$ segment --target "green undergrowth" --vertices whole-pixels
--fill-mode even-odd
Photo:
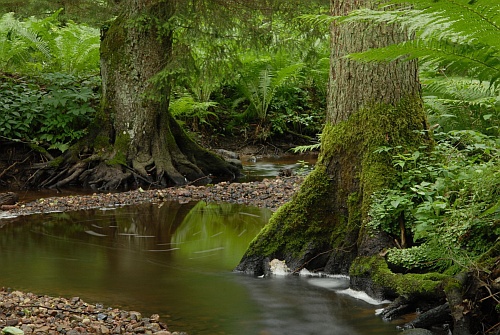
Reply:
[[[98,89],[100,82],[99,77],[81,78],[69,74],[57,73],[49,73],[36,76],[24,76],[0,74],[0,133],[3,139],[25,142],[50,150],[66,151],[70,145],[85,135],[87,127],[93,119],[98,101]]]
[[[462,269],[473,266],[474,260],[489,249],[498,241],[500,234],[500,159],[500,149],[498,139],[472,131],[455,131],[447,133],[435,133],[436,145],[431,151],[418,150],[404,154],[393,154],[392,163],[398,172],[398,182],[391,188],[386,188],[375,193],[370,211],[370,220],[369,227],[373,230],[382,230],[396,238],[401,235],[401,221],[413,243],[409,248],[394,248],[389,250],[387,257],[390,264],[405,271],[420,272],[430,270],[444,271],[449,268]],[[384,147],[377,151],[392,152],[393,147]]]

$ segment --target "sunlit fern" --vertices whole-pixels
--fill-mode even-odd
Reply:
[[[500,124],[500,88],[491,86],[488,82],[480,81],[465,77],[453,77],[439,76],[427,77],[424,75],[420,77],[424,90],[423,98],[426,105],[431,123],[441,125],[444,131],[453,129],[458,130],[471,129],[492,135],[498,135]]]
[[[57,13],[43,19],[30,18],[23,21],[18,20],[13,13],[7,13],[0,18],[0,65],[3,70],[21,72],[63,72],[75,74],[98,74],[99,66],[99,50],[100,42],[98,29],[75,24],[71,22],[61,25],[57,18]]]
[[[445,68],[448,72],[472,77],[481,81],[487,81],[493,85],[498,85],[500,78],[500,1],[442,0],[396,1],[380,1],[380,10],[366,9],[360,9],[344,17],[314,16],[306,16],[302,19],[315,24],[324,24],[335,22],[346,23],[356,21],[368,21],[382,23],[398,23],[407,30],[410,35],[414,35],[415,39],[402,43],[349,55],[349,57],[363,61],[389,61],[400,58],[406,59],[417,58],[428,63]]]
[[[100,54],[99,55],[100,41],[99,32],[97,29],[81,25],[77,25],[73,23],[69,23],[58,31],[58,35],[54,40],[54,54],[57,60],[56,67],[65,72],[74,74],[83,73],[93,73],[98,74]]]
[[[50,60],[52,56],[47,42],[38,36],[37,32],[32,29],[26,24],[17,20],[14,16],[14,13],[6,13],[0,19],[0,64],[2,69],[7,70],[44,60]]]

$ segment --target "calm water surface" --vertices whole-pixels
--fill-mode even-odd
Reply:
[[[271,214],[269,210],[230,204],[215,205],[202,202],[183,204],[168,202],[161,205],[148,204],[114,209],[44,214],[0,220],[0,285],[37,293],[69,297],[78,296],[87,301],[141,312],[145,317],[157,312],[172,330],[185,331],[192,335],[205,334],[263,335],[304,334],[327,335],[340,334],[398,334],[394,324],[384,322],[374,314],[377,307],[340,292],[348,282],[342,278],[275,277],[257,278],[236,274],[231,272],[241,258],[249,243],[268,220]]]

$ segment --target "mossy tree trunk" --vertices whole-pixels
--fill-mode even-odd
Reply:
[[[268,224],[251,244],[237,269],[246,273],[259,274],[266,272],[268,260],[275,258],[284,259],[294,272],[302,268],[348,274],[355,259],[361,256],[376,255],[384,248],[394,245],[394,237],[381,234],[370,235],[365,228],[372,194],[376,191],[389,186],[396,180],[390,154],[373,152],[381,146],[401,147],[405,150],[411,150],[429,141],[428,137],[422,132],[427,126],[420,93],[416,61],[394,61],[390,63],[361,63],[345,58],[348,54],[403,41],[409,37],[399,27],[392,25],[368,23],[347,23],[331,25],[331,65],[326,126],[323,132],[320,156],[314,171],[308,177],[294,198],[275,213]],[[332,15],[344,15],[359,7],[369,5],[368,1],[331,1]]]
[[[191,140],[169,113],[169,101],[171,78],[163,71],[169,63],[172,53],[172,33],[166,26],[175,9],[175,1],[163,1],[129,0],[124,3],[122,13],[101,34],[102,108],[93,126],[90,137],[87,141],[85,151],[90,154],[83,160],[74,157],[81,154],[81,147],[72,151],[72,157],[65,159],[79,168],[71,170],[64,163],[59,176],[46,181],[44,186],[62,187],[70,182],[79,181],[102,189],[119,188],[129,188],[131,184],[139,185],[143,184],[158,186],[182,185],[189,181],[200,180],[211,174],[217,177],[228,179],[234,178],[239,170],[221,158],[203,149]]]

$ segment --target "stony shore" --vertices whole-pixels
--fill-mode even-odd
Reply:
[[[78,296],[69,299],[35,295],[31,293],[25,293],[2,288],[0,292],[0,327],[5,334],[64,334],[69,335],[92,334],[145,334],[168,335],[180,335],[185,333],[172,332],[168,331],[167,325],[161,322],[157,314],[143,318],[139,312],[107,308],[98,304],[93,305],[82,301]]]
[[[160,321],[158,315],[143,318],[139,312],[119,310],[85,302],[78,297],[66,298],[43,296],[2,288],[0,292],[0,332],[13,334],[17,332],[27,334],[66,334],[70,335],[91,334],[137,334],[180,335],[185,333],[169,332],[166,324]],[[149,202],[178,201],[182,203],[201,200],[218,203],[227,202],[267,208],[275,210],[290,199],[300,186],[304,177],[292,176],[247,183],[222,183],[206,186],[190,186],[153,190],[140,190],[118,193],[97,193],[89,195],[68,196],[45,198],[18,204],[6,211],[0,211],[0,218],[40,213],[70,211],[95,208],[123,206]]]
[[[9,207],[9,210],[0,211],[0,220],[4,216],[10,216],[27,215],[37,213],[60,212],[96,208],[122,206],[150,202],[159,202],[169,200],[185,203],[191,201],[224,202],[235,203],[268,208],[274,211],[280,206],[289,200],[298,189],[303,179],[299,175],[289,177],[278,177],[261,181],[242,183],[234,183],[224,182],[213,185],[203,186],[196,186],[192,185],[162,189],[144,190],[138,190],[116,193],[96,193],[89,195],[67,196],[43,198]]]

